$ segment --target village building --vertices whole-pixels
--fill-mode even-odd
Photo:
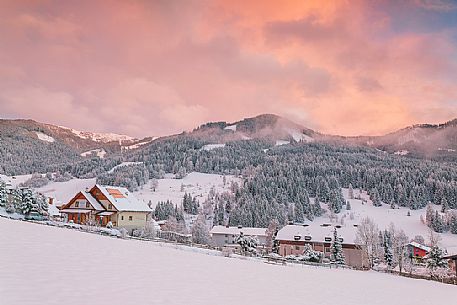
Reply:
[[[408,256],[413,259],[415,259],[416,263],[419,263],[423,261],[430,252],[431,248],[414,241],[411,242],[407,244],[407,248]]]
[[[115,227],[122,227],[131,230],[144,227],[151,218],[152,211],[147,204],[139,200],[125,188],[110,186],[102,186],[97,184],[90,189],[78,192],[69,202],[60,207],[60,213],[66,215],[68,221],[80,224],[97,224],[101,226],[106,226],[109,222]]]
[[[334,229],[336,228],[338,236],[341,242],[345,259],[346,265],[358,268],[366,267],[368,264],[367,259],[364,257],[362,249],[355,241],[357,227],[353,226],[344,226],[327,224],[309,223],[310,224],[292,225],[288,225],[279,230],[276,239],[279,243],[279,254],[284,257],[291,255],[299,256],[304,254],[305,245],[310,245],[312,249],[323,253],[323,257],[330,258],[331,254],[331,247]]]
[[[236,244],[234,239],[242,233],[246,236],[252,236],[257,238],[259,242],[259,246],[265,246],[266,242],[267,233],[266,235],[267,228],[244,227],[238,226],[239,227],[231,226],[226,226],[218,225],[213,227],[210,231],[212,242],[215,246],[220,247],[228,246]]]

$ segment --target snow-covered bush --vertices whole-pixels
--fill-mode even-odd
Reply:
[[[257,247],[259,243],[258,238],[254,236],[244,235],[242,231],[241,234],[235,237],[234,242],[240,245],[243,254],[256,254],[257,250]]]

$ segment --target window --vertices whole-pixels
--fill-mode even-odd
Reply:
[[[112,209],[113,208],[112,204],[109,204],[108,207],[108,209]]]
[[[296,245],[298,246],[295,246],[295,250],[298,250],[296,251],[300,250],[300,246]]]
[[[133,216],[129,216],[129,221],[132,221],[133,220]]]
[[[75,202],[75,207],[79,207],[79,202]]]
[[[86,203],[86,208],[90,208],[90,204],[88,203]]]
[[[121,220],[124,220],[124,216],[121,216]]]

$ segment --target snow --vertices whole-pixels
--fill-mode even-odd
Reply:
[[[239,228],[234,226],[229,227],[218,225],[219,226],[214,226],[210,231],[211,234],[221,234],[236,235],[240,235],[241,231],[244,235],[253,236],[265,236],[267,235],[266,230],[268,229],[264,228],[244,227]]]
[[[221,148],[225,147],[225,144],[208,144],[206,145],[205,145],[200,149],[203,150],[209,151],[217,148]]]
[[[394,152],[395,155],[398,155],[403,156],[409,154],[409,151],[407,150],[402,150]]]
[[[45,142],[47,142],[51,143],[55,142],[55,139],[52,137],[41,132],[35,132],[38,138],[39,139]]]
[[[106,173],[110,173],[114,172],[115,169],[119,168],[124,166],[135,165],[143,164],[143,162],[122,162],[122,163],[115,166],[110,170]]]
[[[277,140],[275,144],[277,146],[286,145],[291,143],[289,141],[281,140]]]
[[[13,187],[17,187],[20,184],[30,179],[32,176],[31,174],[14,176],[8,176],[1,174],[0,175],[0,179],[4,181],[5,183],[9,184]]]
[[[101,149],[95,149],[81,153],[80,155],[84,157],[91,155],[93,153],[95,153],[96,156],[102,159],[103,159],[106,154],[106,152],[103,148]]]
[[[157,137],[153,137],[151,140],[137,143],[135,144],[124,146],[122,146],[123,151],[124,150],[127,150],[136,149],[142,146],[150,143],[159,138]]]
[[[324,224],[328,224],[328,222],[320,222],[319,219],[317,221],[309,222],[305,226],[301,225],[288,225],[279,230],[277,237],[278,240],[285,240],[292,241],[296,240],[296,237],[300,237],[301,242],[305,240],[305,237],[310,237],[309,241],[318,242],[324,242],[326,238],[333,238],[334,225],[322,226]],[[339,237],[343,238],[343,244],[355,244],[357,228],[352,225],[346,225],[344,226],[337,227],[338,235]]]
[[[154,208],[159,201],[171,200],[175,204],[179,205],[182,201],[185,191],[195,197],[195,195],[201,204],[207,197],[212,187],[213,187],[218,194],[224,191],[229,191],[230,187],[231,181],[237,182],[241,185],[241,179],[226,174],[226,185],[223,184],[223,176],[216,174],[208,174],[196,172],[192,172],[182,179],[175,179],[168,174],[165,179],[158,179],[158,186],[155,192],[153,191],[152,184],[152,180],[141,189],[132,193],[138,198],[147,203],[151,202]],[[182,192],[181,190],[181,185],[185,186]]]
[[[103,133],[91,132],[81,131],[66,127],[62,126],[58,126],[62,128],[70,131],[77,136],[83,139],[89,139],[93,141],[105,143],[116,141],[121,143],[123,141],[128,141],[137,140],[134,138],[126,135],[122,135],[113,133]]]
[[[438,148],[439,151],[455,152],[457,151],[455,149],[445,148]]]
[[[354,199],[348,199],[348,190],[343,188],[343,194],[346,200],[350,200],[351,210],[347,211],[343,205],[343,211],[338,214],[338,222],[330,221],[328,216],[317,217],[313,222],[322,223],[332,223],[342,225],[343,229],[346,227],[350,228],[359,223],[365,217],[370,217],[377,225],[382,230],[387,229],[392,222],[397,229],[403,229],[411,240],[417,235],[422,235],[428,242],[429,233],[429,229],[425,224],[421,222],[421,215],[425,219],[426,209],[416,210],[410,210],[404,207],[393,209],[388,205],[384,204],[379,207],[374,207],[369,199],[367,203],[362,204],[362,200]],[[447,232],[445,233],[436,233],[441,239],[439,245],[444,248],[457,247],[457,235]],[[369,198],[365,191],[361,195],[362,198]],[[357,196],[360,192],[354,189],[354,195]],[[341,224],[341,218],[344,218],[344,224]],[[409,210],[411,216],[406,216]],[[437,210],[441,206],[435,206]],[[351,220],[351,213],[353,218]]]
[[[64,182],[51,182],[45,186],[40,188],[36,189],[36,191],[41,193],[46,196],[54,198],[55,205],[61,205],[62,203],[66,203],[74,197],[79,191],[83,191],[94,186],[96,181],[95,177],[90,179],[72,179],[68,181]]]
[[[235,131],[237,130],[237,126],[235,123],[234,125],[230,125],[225,127],[224,129],[226,130],[230,130]]]
[[[372,271],[367,272],[344,269],[331,269],[297,265],[286,266],[266,264],[259,260],[218,257],[217,252],[195,248],[168,245],[159,243],[120,239],[94,234],[88,234],[73,230],[0,218],[0,231],[9,233],[0,235],[0,245],[7,245],[1,249],[2,267],[0,274],[0,296],[3,304],[79,305],[84,302],[99,305],[134,304],[138,305],[173,304],[203,305],[208,304],[262,304],[266,305],[291,304],[311,304],[322,305],[339,304],[362,305],[386,305],[449,304],[455,296],[455,287],[432,281],[410,279]]]
[[[291,135],[293,139],[297,142],[303,141],[307,143],[313,142],[314,140],[313,138],[299,131],[291,129],[288,129],[287,132]]]

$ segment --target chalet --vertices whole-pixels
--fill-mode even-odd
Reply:
[[[255,236],[259,241],[259,246],[265,245],[266,241],[266,228],[243,227],[239,226],[238,227],[232,226],[225,226],[217,225],[212,228],[210,232],[211,238],[214,245],[218,247],[222,247],[235,244],[235,237],[242,233],[246,236]]]
[[[311,224],[293,225],[288,225],[279,230],[276,239],[279,243],[279,254],[284,257],[290,255],[302,255],[306,244],[310,245],[315,251],[323,252],[324,257],[329,258],[331,254],[330,249],[333,238],[334,227],[336,228],[341,242],[346,262],[347,265],[359,268],[366,267],[368,263],[363,254],[362,248],[356,244],[355,239],[357,227],[353,226],[344,226],[327,224],[309,223]]]
[[[105,227],[110,221],[114,227],[122,227],[131,230],[144,227],[147,221],[151,218],[152,210],[144,203],[136,199],[134,195],[129,192],[126,188],[109,186],[102,186],[97,184],[90,189],[78,192],[69,202],[60,207],[60,213],[67,215],[67,220],[80,224],[85,224],[94,223]]]
[[[418,262],[422,261],[425,257],[431,250],[431,248],[427,246],[421,244],[417,242],[414,241],[407,244],[407,251],[409,255],[409,257],[414,258]]]

